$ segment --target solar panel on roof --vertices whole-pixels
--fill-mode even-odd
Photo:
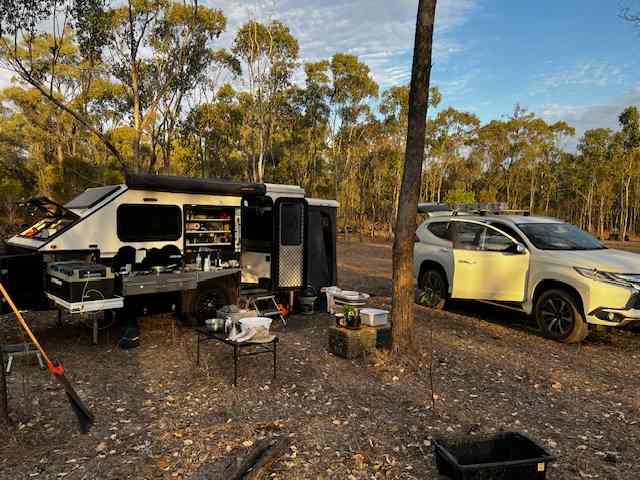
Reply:
[[[115,186],[110,186],[89,188],[66,204],[64,206],[70,209],[87,209],[96,205],[118,190],[121,186]]]

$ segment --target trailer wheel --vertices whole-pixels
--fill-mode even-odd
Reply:
[[[217,289],[212,289],[199,292],[196,298],[193,313],[197,320],[201,322],[208,319],[215,318],[218,309],[219,309],[226,304],[224,293]]]

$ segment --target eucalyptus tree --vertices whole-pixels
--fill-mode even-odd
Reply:
[[[379,108],[380,113],[384,116],[385,126],[391,141],[393,148],[389,153],[389,159],[392,175],[397,180],[394,182],[392,218],[395,218],[397,211],[402,175],[403,157],[406,141],[408,122],[409,98],[409,86],[395,86],[388,89],[383,93]],[[442,95],[437,87],[430,87],[429,96],[429,106],[435,108],[439,105],[442,99]],[[428,119],[427,138],[429,135],[431,121]]]
[[[328,103],[329,88],[328,61],[318,61],[304,64],[305,78],[304,86],[294,86],[290,88],[282,113],[281,121],[290,127],[281,136],[284,148],[283,154],[286,158],[286,162],[279,166],[277,171],[279,176],[287,177],[286,170],[290,171],[293,175],[292,182],[298,182],[310,193],[316,195],[327,195],[326,176],[327,167],[326,162],[327,140],[329,132],[329,123],[330,107]]]
[[[180,140],[190,154],[185,159],[182,169],[186,174],[194,176],[213,177],[235,180],[243,180],[247,178],[247,166],[242,154],[241,131],[244,116],[237,91],[229,84],[224,84],[216,93],[215,97],[210,101],[194,106],[180,123]]]
[[[293,75],[298,65],[299,44],[286,25],[276,20],[266,24],[252,20],[240,28],[235,37],[232,48],[233,53],[240,65],[248,95],[246,105],[244,135],[246,142],[246,153],[250,168],[250,177],[252,181],[262,182],[264,178],[266,157],[271,153],[272,142],[275,131],[278,127],[277,112],[286,100],[287,91],[291,84]]]
[[[610,129],[598,128],[585,131],[577,146],[578,158],[578,168],[574,181],[583,185],[586,194],[582,193],[582,198],[586,198],[585,206],[586,212],[586,221],[584,227],[591,232],[593,228],[594,202],[597,196],[598,210],[598,232],[600,237],[604,237],[604,230],[605,206],[610,207],[611,178],[613,173],[611,169],[611,146],[613,139],[613,133]]]
[[[353,213],[356,205],[350,192],[355,188],[354,175],[358,173],[353,167],[357,160],[358,146],[366,130],[358,127],[360,122],[369,120],[372,115],[370,102],[378,96],[379,87],[372,77],[369,67],[354,55],[343,53],[337,53],[331,58],[329,66],[331,82],[329,100],[332,111],[332,116],[330,122],[330,144],[334,183],[335,196],[345,204],[341,215],[346,218]]]
[[[65,45],[74,32],[80,38],[83,49],[80,53],[90,56],[89,66],[95,66],[96,53],[105,39],[103,34],[106,30],[101,28],[102,22],[90,23],[89,19],[101,19],[106,0],[4,0],[0,4],[0,65],[14,73],[23,82],[33,87],[48,102],[68,114],[80,125],[99,140],[117,160],[122,167],[126,166],[125,159],[110,137],[81,106],[71,104],[58,92],[54,91],[55,79],[62,64],[66,69],[74,63],[78,66],[86,66],[83,56],[78,56],[71,62],[63,61],[65,54]]]
[[[124,4],[105,9],[101,14],[108,22],[110,35],[102,50],[111,72],[124,86],[127,96],[128,115],[132,129],[133,167],[139,169],[145,168],[145,162],[141,150],[143,135],[150,130],[152,143],[146,167],[150,172],[156,169],[155,143],[162,143],[164,154],[163,171],[170,171],[170,146],[178,121],[184,98],[201,81],[214,51],[209,43],[219,37],[226,27],[226,18],[221,10],[209,8],[199,4],[196,0],[181,2],[166,0],[127,0]],[[157,126],[156,122],[161,108],[166,115]],[[161,130],[158,135],[154,128]]]
[[[412,352],[415,348],[412,329],[414,320],[413,309],[414,300],[413,277],[413,242],[416,226],[417,206],[420,195],[421,176],[424,159],[426,123],[428,109],[434,26],[437,0],[419,0],[418,8],[413,63],[409,100],[408,128],[405,161],[398,213],[396,220],[395,237],[393,247],[393,294],[392,303],[393,313],[392,336],[392,347],[395,352]]]
[[[626,239],[626,235],[629,228],[629,217],[631,205],[630,199],[631,191],[631,183],[634,178],[637,178],[637,170],[640,163],[640,113],[636,106],[629,106],[619,115],[619,122],[621,129],[618,135],[618,140],[622,148],[622,179],[623,191],[620,197],[620,235],[622,240]]]
[[[428,149],[430,162],[426,167],[433,172],[434,181],[431,193],[433,201],[439,202],[444,198],[443,191],[443,185],[449,170],[460,164],[468,153],[468,149],[472,146],[475,141],[480,123],[479,119],[473,114],[456,110],[450,107],[438,113],[429,126],[429,142]]]

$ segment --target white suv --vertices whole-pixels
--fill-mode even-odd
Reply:
[[[566,343],[581,342],[588,334],[588,323],[619,327],[640,323],[640,255],[607,248],[594,238],[575,226],[553,218],[518,215],[462,215],[438,216],[427,219],[417,230],[414,251],[415,272],[419,288],[427,293],[424,297],[432,308],[442,308],[447,298],[480,300],[520,310],[534,315],[545,336]]]

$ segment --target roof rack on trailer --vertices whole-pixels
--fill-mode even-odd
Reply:
[[[459,203],[431,203],[420,203],[418,206],[418,212],[430,216],[443,216],[472,215],[517,215],[530,216],[530,211],[526,209],[512,209],[505,203],[471,203],[467,204]]]

